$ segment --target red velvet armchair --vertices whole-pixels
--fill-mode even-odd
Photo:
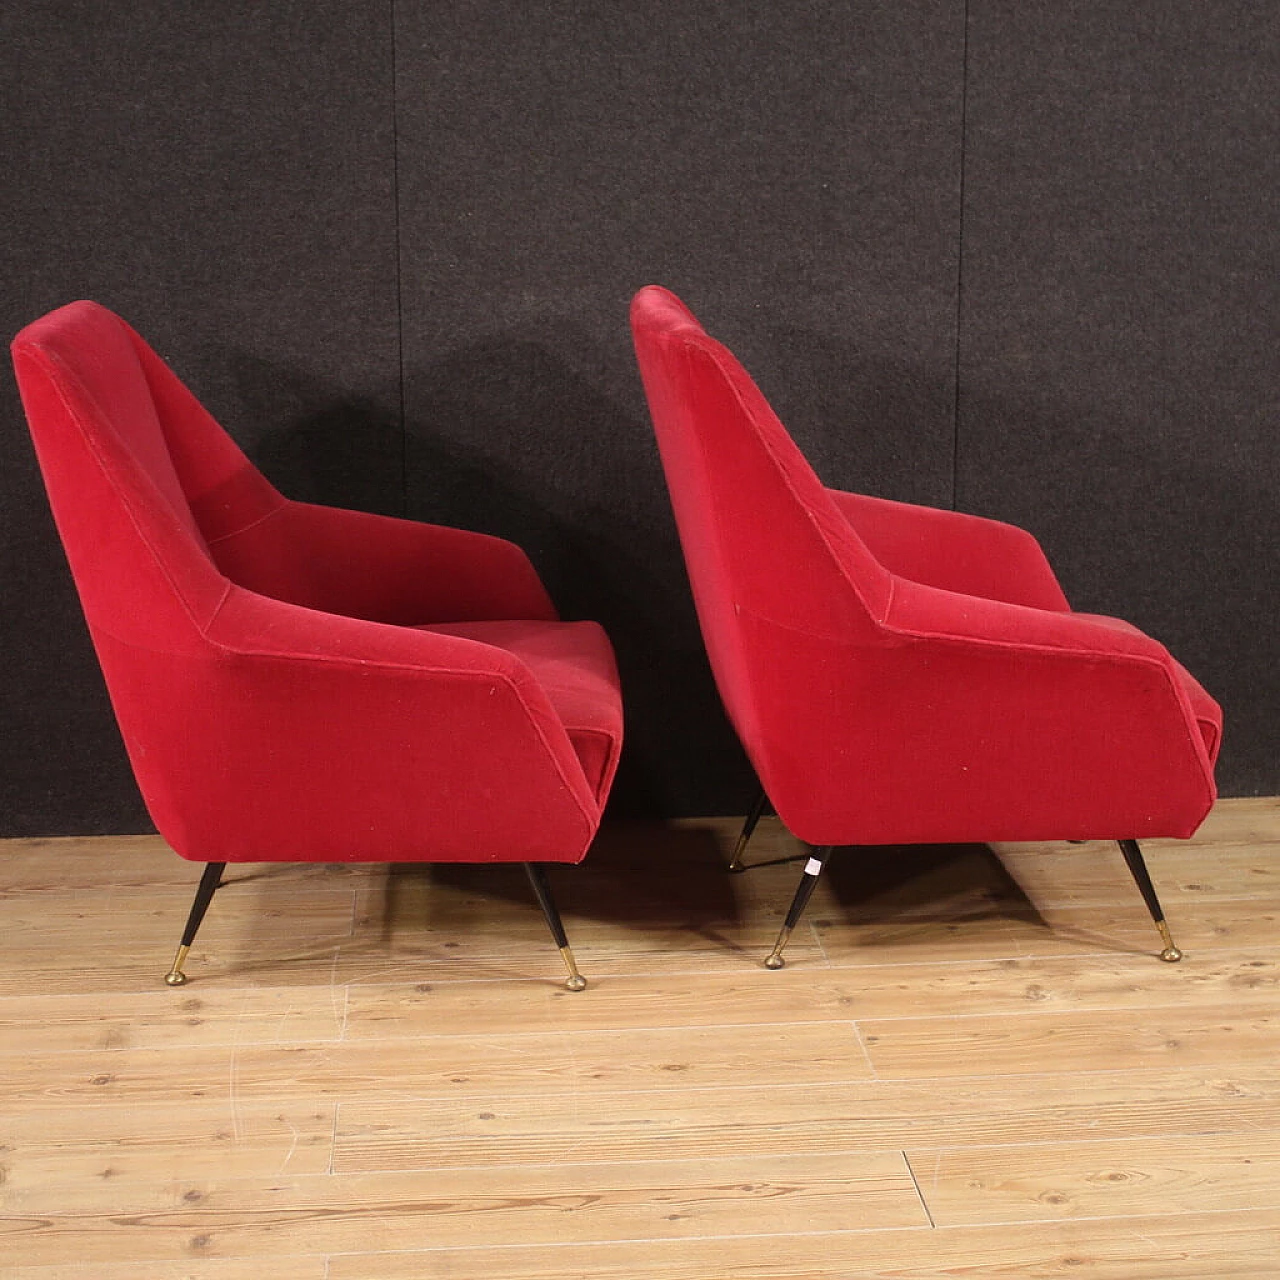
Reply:
[[[785,944],[834,845],[1116,838],[1162,936],[1165,960],[1179,959],[1137,843],[1141,837],[1190,837],[1215,801],[1214,767],[1223,720],[1218,706],[1162,645],[1120,620],[1073,612],[1036,540],[1020,529],[986,519],[829,490],[822,485],[747,374],[674,295],[656,286],[638,293],[630,309],[634,339],[706,647],[723,702],[774,809],[793,834],[816,847],[767,965],[779,969]],[[762,795],[743,828],[734,868],[765,802]]]
[[[582,860],[597,829],[617,762],[622,729],[619,686],[610,643],[594,622],[563,623],[521,549],[481,534],[286,500],[272,487],[148,345],[118,317],[95,303],[77,301],[26,327],[12,345],[19,385],[53,510],[138,784],[159,831],[181,856],[207,864],[168,982],[182,984],[184,959],[226,863],[242,861],[523,862],[568,969],[571,989],[583,987],[541,864]]]

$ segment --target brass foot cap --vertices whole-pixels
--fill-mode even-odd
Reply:
[[[576,992],[584,990],[587,986],[587,980],[580,975],[574,975],[565,980],[564,986],[570,991]]]
[[[764,967],[771,970],[779,970],[785,967],[785,960],[781,955],[773,954],[768,957],[764,962]]]
[[[1183,953],[1177,947],[1166,947],[1160,954],[1160,959],[1165,962],[1172,963],[1180,961],[1183,957]]]
[[[167,985],[175,987],[187,984],[188,978],[184,973],[175,970],[170,972],[165,975],[165,981]]]

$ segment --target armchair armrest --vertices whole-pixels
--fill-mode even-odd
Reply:
[[[1159,642],[1113,619],[1021,606],[948,592],[897,578],[883,624],[888,643],[869,649],[855,638],[799,631],[767,618],[743,615],[753,648],[764,657],[771,679],[761,683],[759,715],[766,728],[744,739],[762,780],[790,830],[816,844],[1188,836],[1202,820],[1214,798],[1212,760],[1176,663]],[[825,750],[796,754],[772,749],[784,726],[797,724]]]
[[[1125,791],[1114,780],[1125,778],[1133,796],[1145,792],[1150,814],[1169,804],[1192,803],[1196,817],[1181,829],[1158,834],[1190,834],[1214,799],[1212,750],[1192,701],[1194,687],[1164,645],[1128,624],[1105,616],[1040,610],[938,590],[898,580],[885,625],[904,639],[929,643],[935,656],[925,665],[966,709],[953,732],[963,735],[967,724],[978,726],[978,741],[1016,743],[1003,774],[1043,788],[1049,777],[1091,783],[1100,795]]]
[[[1065,610],[1070,607],[1048,561],[1033,535],[1015,526],[982,517],[828,489],[835,504],[872,553],[891,573],[931,587],[1047,610]]]
[[[171,685],[165,700],[181,714],[149,717],[127,736],[156,822],[178,851],[207,860],[403,861],[576,860],[583,855],[599,821],[599,810],[564,727],[540,684],[518,656],[478,641],[321,613],[232,587],[204,636],[212,647],[208,658],[196,658],[188,680],[185,659],[157,661],[157,678]]]
[[[1122,658],[1167,665],[1173,662],[1165,646],[1129,624],[1104,616],[1060,610],[1044,609],[932,587],[900,578],[894,582],[894,593],[884,621],[890,630],[916,638],[962,641],[1011,649],[1059,651],[1085,658]]]
[[[559,616],[526,553],[513,543],[485,534],[382,515],[284,500],[267,515],[253,524],[210,542],[210,549],[222,571],[236,583],[260,594],[328,612],[379,622],[404,625],[504,619],[556,620]]]

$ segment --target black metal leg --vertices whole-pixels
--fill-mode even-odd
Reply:
[[[179,986],[185,984],[187,979],[182,967],[215,891],[219,886],[226,862],[207,864],[198,886],[172,967],[164,979],[169,986]]]
[[[536,863],[524,863],[525,869],[532,887],[549,926],[555,943],[559,949],[569,974],[564,985],[571,991],[580,991],[588,985],[577,968],[573,954],[570,948],[560,915],[552,897],[550,887],[543,867]]]
[[[1167,923],[1138,842],[1133,839],[1122,839],[1117,842],[1125,858],[1126,862],[1160,934],[1164,947],[1159,957],[1166,962],[1176,962],[1182,958],[1182,953],[1174,944]]]
[[[807,863],[784,922],[772,951],[764,963],[766,968],[775,970],[784,967],[783,951],[816,886],[818,880],[833,850],[833,846],[816,847]]]
[[[746,870],[741,860],[746,847],[768,803],[768,799],[764,789],[760,788],[751,808],[746,817],[735,847],[729,867],[730,872],[740,872]]]

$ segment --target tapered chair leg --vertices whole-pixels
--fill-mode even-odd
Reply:
[[[764,962],[766,968],[773,970],[781,969],[785,964],[782,953],[816,886],[818,880],[833,850],[833,846],[823,846],[815,849],[806,864],[802,877],[772,951]]]
[[[569,991],[581,991],[587,986],[586,980],[579,972],[557,908],[551,895],[550,887],[543,867],[536,863],[524,863],[525,869],[533,889],[567,969],[569,975],[564,984]]]
[[[188,980],[183,970],[184,963],[214,893],[219,886],[226,862],[207,864],[198,886],[172,967],[165,977],[166,983],[171,986],[181,986]]]
[[[761,787],[746,818],[736,844],[728,870],[735,873],[745,871],[742,859],[746,847],[768,803],[768,797]]]
[[[1148,871],[1138,841],[1131,839],[1121,839],[1118,843],[1131,873],[1142,895],[1164,944],[1164,948],[1159,955],[1162,960],[1170,963],[1180,961],[1183,953],[1175,946],[1160,903]]]

